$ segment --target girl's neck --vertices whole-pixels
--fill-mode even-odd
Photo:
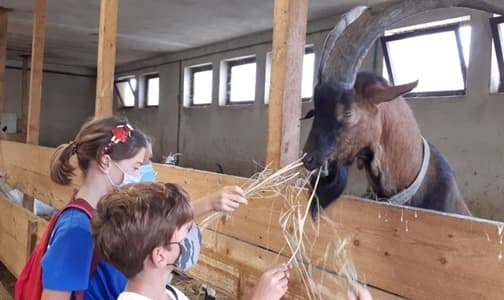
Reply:
[[[78,191],[76,198],[81,198],[87,201],[91,206],[95,208],[99,200],[105,195],[109,192],[112,191],[112,187],[107,179],[105,174],[94,172],[90,169]]]

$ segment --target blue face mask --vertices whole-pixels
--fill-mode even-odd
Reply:
[[[197,224],[193,224],[185,239],[180,242],[171,242],[167,243],[168,245],[173,244],[178,244],[180,248],[179,256],[174,264],[168,264],[178,268],[185,271],[189,270],[193,266],[195,265],[198,260],[200,252],[201,246],[201,240],[202,238],[199,226]]]
[[[147,163],[149,164],[145,164],[140,167],[141,180],[139,181],[144,182],[155,182],[157,178],[157,173],[154,169],[152,163]]]

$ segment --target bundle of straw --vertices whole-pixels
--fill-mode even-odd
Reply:
[[[315,195],[315,191],[320,179],[320,169],[318,172],[315,184],[311,192],[307,194],[310,189],[309,180],[313,173],[308,174],[298,169],[302,165],[301,158],[276,171],[271,170],[268,166],[252,177],[249,183],[243,187],[246,199],[279,197],[284,199],[284,207],[279,220],[286,246],[289,250],[290,254],[289,262],[297,273],[307,294],[308,299],[322,299],[323,276],[318,283],[314,281],[313,271],[316,265],[320,265],[320,261],[316,261],[311,258],[311,253],[318,237],[320,222],[321,217],[315,222],[309,222],[313,229],[310,236],[305,233],[305,227],[312,201],[318,201]],[[359,285],[355,267],[347,249],[349,238],[341,239],[337,233],[336,224],[321,213],[322,218],[334,232],[334,240],[326,246],[322,264],[323,270],[329,264],[337,270],[338,280],[342,287],[356,292]],[[222,212],[216,212],[204,219],[200,224],[200,228],[205,228],[218,219],[226,215]],[[308,196],[308,201],[303,200]]]

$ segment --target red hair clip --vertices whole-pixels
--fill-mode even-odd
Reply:
[[[115,144],[121,143],[125,143],[131,135],[131,133],[134,129],[131,125],[127,124],[121,124],[112,129],[112,136],[109,143],[105,146],[104,151],[105,154],[109,154],[112,150],[112,146]]]

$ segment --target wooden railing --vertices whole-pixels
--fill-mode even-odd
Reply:
[[[499,223],[473,218],[467,218],[414,209],[348,197],[344,197],[326,210],[327,216],[335,222],[339,236],[351,237],[351,252],[361,280],[367,282],[375,299],[398,299],[402,297],[414,299],[502,299],[504,292],[504,269],[502,231]],[[249,291],[257,281],[262,272],[277,263],[286,261],[290,253],[285,246],[282,231],[277,221],[283,206],[281,200],[255,199],[248,205],[237,210],[229,220],[219,220],[217,225],[203,232],[203,247],[200,261],[189,274],[237,298]],[[60,208],[65,204],[71,194],[72,186],[64,187],[52,183],[49,178],[49,162],[53,149],[37,146],[1,141],[0,146],[0,175],[5,176],[8,184],[50,205]],[[17,276],[34,244],[45,228],[47,221],[35,216],[30,212],[2,198],[0,202],[0,260]],[[194,199],[217,190],[224,185],[236,184],[243,185],[247,179],[175,167],[156,165],[159,180],[180,183],[188,190]],[[336,299],[336,295],[344,292],[336,283],[335,270],[328,264],[324,270],[321,263],[314,271],[315,280],[322,283],[320,287],[324,299]],[[318,239],[311,254],[313,261],[323,256],[327,244],[334,239],[334,232],[327,223],[321,223]],[[297,276],[293,276],[289,286],[288,299],[307,299]],[[313,236],[310,225],[306,225],[307,234]]]

